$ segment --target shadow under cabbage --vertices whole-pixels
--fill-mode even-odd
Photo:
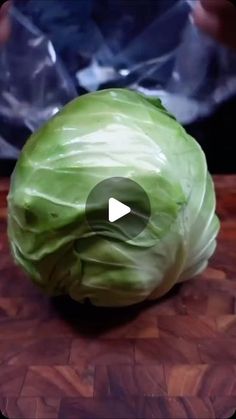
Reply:
[[[70,324],[78,334],[88,337],[98,337],[109,331],[114,330],[129,323],[137,318],[141,312],[143,312],[155,306],[158,313],[158,307],[165,301],[173,298],[177,295],[182,284],[177,284],[163,297],[154,301],[146,301],[131,306],[121,307],[100,307],[94,306],[88,299],[82,304],[75,301],[68,296],[59,296],[51,298],[51,302],[53,309],[59,317]]]

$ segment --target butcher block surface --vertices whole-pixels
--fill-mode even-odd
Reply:
[[[10,418],[23,418],[102,419],[157,418],[174,419],[195,418],[200,419],[229,418],[236,409],[236,176],[215,176],[218,203],[217,211],[221,221],[221,227],[217,250],[205,272],[200,276],[174,288],[166,297],[155,303],[147,303],[123,309],[100,309],[86,305],[77,304],[65,297],[48,298],[13,264],[8,248],[6,230],[6,197],[9,186],[9,179],[0,179],[0,408],[4,415]]]

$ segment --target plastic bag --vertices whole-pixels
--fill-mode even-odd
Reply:
[[[8,121],[11,127],[10,131],[1,127],[0,134],[8,144],[19,149],[26,139],[30,131],[34,130],[77,94],[109,87],[128,87],[152,96],[159,96],[167,108],[184,124],[192,122],[200,117],[210,115],[218,105],[236,93],[236,53],[222,46],[201,32],[194,24],[191,18],[192,7],[196,4],[196,0],[141,0],[137,2],[122,0],[118,2],[113,0],[59,0],[18,0],[17,5],[21,12],[14,10],[12,15],[13,29],[11,39],[0,53],[0,86],[3,93],[0,98],[0,117]],[[17,127],[16,135],[13,139],[12,126]]]
[[[196,4],[196,0],[176,0],[158,4],[164,6],[156,18],[135,37],[116,52],[110,48],[107,54],[109,45],[103,43],[91,58],[91,62],[85,69],[79,70],[76,74],[80,85],[90,91],[100,88],[112,86],[123,86],[131,88],[152,96],[159,96],[169,111],[173,113],[180,122],[184,124],[192,122],[198,118],[211,114],[217,106],[236,92],[236,52],[221,45],[198,29],[193,22],[192,15],[193,8]],[[125,31],[120,21],[120,32]],[[113,2],[107,2],[112,6]]]
[[[0,55],[0,117],[1,121],[0,142],[0,158],[16,158],[21,147],[30,133],[37,129],[40,125],[51,117],[66,103],[77,95],[74,85],[56,54],[52,43],[27,19],[14,8],[11,14],[11,36],[8,42],[1,48]]]

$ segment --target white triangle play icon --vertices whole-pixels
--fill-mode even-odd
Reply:
[[[114,198],[109,198],[108,212],[108,216],[109,222],[113,222],[121,218],[131,212],[131,208],[119,201]]]

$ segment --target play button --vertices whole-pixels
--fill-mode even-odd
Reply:
[[[109,201],[108,218],[110,222],[114,222],[123,217],[131,212],[131,208],[114,198],[110,198]]]
[[[121,177],[111,177],[97,184],[91,191],[88,196],[86,204],[86,218],[91,229],[97,235],[109,240],[120,240],[125,241],[135,238],[145,228],[149,220],[150,214],[150,202],[147,194],[139,184],[130,179]]]

